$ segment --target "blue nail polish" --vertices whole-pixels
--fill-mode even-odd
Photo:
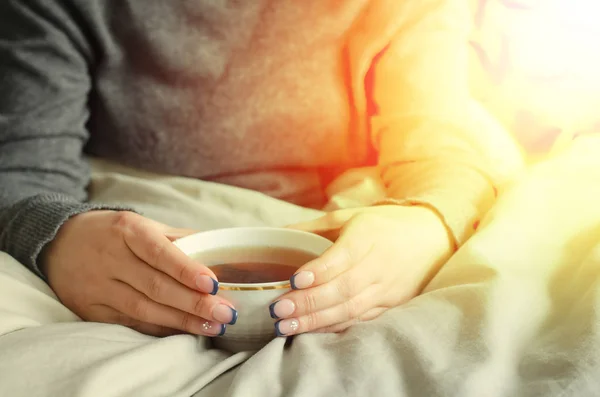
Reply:
[[[282,333],[279,328],[279,324],[284,320],[278,320],[274,325],[276,336],[279,337],[285,336],[287,334]]]
[[[275,306],[279,301],[276,301],[269,306],[269,310],[270,316],[272,319],[278,319],[279,317],[275,314],[274,310]]]
[[[237,321],[238,317],[238,313],[236,309],[230,308],[232,312],[232,319],[228,324],[230,325],[234,325]]]
[[[290,279],[290,284],[292,289],[296,290],[300,289],[295,285],[295,279],[298,274],[294,274]]]
[[[226,326],[227,325],[223,324],[221,326],[221,331],[217,336],[219,337],[224,335],[226,331]]]
[[[218,281],[212,278],[211,279],[213,283],[213,290],[209,293],[212,295],[216,295],[219,289],[219,285]]]

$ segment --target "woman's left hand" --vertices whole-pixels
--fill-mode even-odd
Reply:
[[[275,325],[278,337],[308,332],[339,332],[356,323],[373,319],[389,309],[406,302],[418,294],[452,253],[452,244],[447,230],[438,216],[430,209],[418,206],[385,206],[334,211],[316,220],[289,227],[323,235],[335,241],[334,245],[321,256],[300,268],[290,280],[294,290],[282,296],[269,307],[271,316],[279,320]]]

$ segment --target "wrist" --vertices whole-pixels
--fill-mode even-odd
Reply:
[[[80,222],[84,222],[90,217],[101,215],[107,213],[111,213],[116,212],[111,210],[90,210],[75,214],[66,219],[59,227],[52,240],[51,240],[43,246],[38,257],[38,265],[42,275],[48,279],[49,269],[52,263],[62,255],[64,243],[69,244],[70,237],[79,233],[71,233],[71,229],[77,226]]]
[[[457,250],[457,246],[456,241],[451,230],[444,220],[443,216],[434,208],[428,205],[419,205],[412,205],[411,207],[422,214],[424,225],[425,223],[430,231],[431,240],[435,246],[440,248],[441,253],[449,256]]]
[[[457,250],[457,244],[452,231],[445,221],[441,213],[435,207],[422,203],[401,203],[399,204],[382,204],[381,206],[390,207],[392,210],[404,212],[408,210],[412,212],[418,219],[415,220],[417,223],[428,229],[427,234],[434,245],[444,254],[449,256]]]

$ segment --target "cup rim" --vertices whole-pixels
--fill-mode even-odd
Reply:
[[[327,245],[331,246],[333,243],[329,240],[317,234],[295,229],[290,229],[282,227],[252,226],[246,226],[242,227],[229,227],[198,232],[173,241],[176,246],[181,249],[180,245],[186,241],[195,239],[202,235],[220,233],[226,233],[234,230],[238,232],[274,232],[299,235],[311,238],[315,240],[319,240]],[[219,282],[219,290],[236,291],[248,291],[267,290],[288,289],[292,287],[289,279],[281,281],[262,283],[235,283]],[[187,255],[191,254],[182,250]]]

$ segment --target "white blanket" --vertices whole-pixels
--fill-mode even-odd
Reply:
[[[58,301],[46,285],[4,253],[0,253],[0,396],[104,397],[123,396],[236,396],[364,396],[555,397],[600,395],[600,244],[600,139],[590,137],[562,155],[531,170],[505,193],[472,239],[452,259],[428,287],[425,294],[371,322],[362,323],[339,335],[301,335],[286,345],[284,339],[276,339],[257,354],[242,353],[233,355],[210,348],[209,340],[188,335],[160,339],[149,337],[120,326],[81,322]],[[244,190],[196,181],[147,174],[96,163],[92,187],[93,199],[131,205],[148,216],[172,225],[202,229],[234,225],[282,225],[319,216],[319,211],[306,210]]]

